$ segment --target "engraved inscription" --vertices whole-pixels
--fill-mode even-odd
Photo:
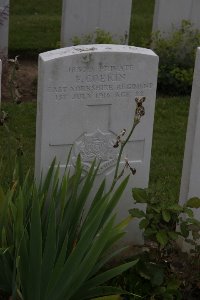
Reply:
[[[142,96],[145,90],[153,88],[153,83],[144,81],[145,82],[130,82],[132,76],[130,76],[135,69],[135,65],[105,65],[100,63],[98,66],[73,66],[69,68],[65,71],[71,75],[70,83],[66,83],[65,85],[53,86],[48,86],[48,92],[54,95],[54,99],[58,102],[68,100],[78,100],[95,99],[99,100],[103,99],[116,98],[125,99],[130,98],[133,94]]]
[[[122,71],[129,71],[134,70],[134,65],[117,65],[119,66],[113,65],[104,65],[101,63],[99,63],[97,70],[99,72],[105,72]],[[79,66],[75,66],[73,67],[69,67],[68,72],[77,72],[75,73],[81,72],[79,73],[86,72],[91,72],[95,71],[93,67]]]
[[[124,73],[109,73],[107,74],[100,74],[88,75],[84,76],[76,75],[76,82],[79,83],[95,83],[114,82],[121,81],[126,79],[126,74]]]
[[[117,84],[104,84],[82,85],[76,85],[67,87],[65,86],[54,86],[48,87],[48,92],[54,95],[56,101],[68,100],[91,99],[104,99],[112,97],[119,98],[126,98],[130,97],[132,92],[135,92],[135,96],[136,95],[144,96],[144,90],[153,88],[153,83],[149,82],[143,82],[145,83]]]
[[[114,148],[113,147],[112,143],[115,138],[114,134],[110,132],[102,132],[101,130],[97,129],[94,133],[88,134],[83,134],[74,144],[74,156],[72,159],[73,163],[75,163],[77,157],[79,153],[80,153],[83,164],[84,170],[88,171],[94,159],[96,159],[97,164],[101,163],[100,164],[98,172],[99,174],[103,172],[107,169],[111,167],[116,163],[118,155],[118,151]]]

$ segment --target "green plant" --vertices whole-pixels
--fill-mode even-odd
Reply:
[[[89,299],[96,296],[126,293],[118,288],[102,286],[103,283],[134,265],[137,261],[130,262],[106,271],[100,271],[107,261],[121,252],[119,251],[108,253],[108,249],[124,234],[123,230],[129,220],[117,225],[114,223],[115,217],[112,212],[125,188],[128,180],[128,176],[119,186],[115,192],[105,192],[105,179],[101,184],[87,213],[83,217],[83,210],[96,177],[97,170],[94,162],[84,179],[80,156],[77,161],[75,173],[71,176],[68,172],[60,182],[58,168],[55,170],[55,161],[53,162],[45,180],[37,187],[28,174],[20,186],[16,180],[11,189],[5,194],[1,188],[0,197],[1,208],[0,223],[0,256],[1,274],[5,275],[1,277],[0,288],[10,294],[12,291],[12,299],[20,298],[25,300],[34,299]]]
[[[130,210],[130,214],[134,217],[140,218],[141,220],[139,224],[140,228],[144,230],[144,237],[158,244],[161,248],[166,246],[170,246],[173,241],[178,239],[179,235],[185,238],[188,238],[190,233],[192,234],[194,240],[198,240],[200,237],[199,230],[200,232],[200,222],[195,219],[194,217],[192,208],[200,208],[200,199],[196,198],[192,198],[187,201],[184,205],[174,204],[170,205],[164,201],[160,201],[152,191],[143,189],[135,188],[133,191],[133,197],[136,203],[147,203],[147,211],[145,212],[139,209],[135,208]],[[177,226],[180,226],[179,230],[177,230]]]
[[[193,267],[193,273],[194,271],[194,266],[200,266],[199,262],[200,245],[199,247],[200,233],[200,222],[194,218],[193,209],[200,207],[200,198],[191,198],[183,205],[175,204],[169,205],[169,203],[161,200],[151,190],[135,188],[133,191],[133,197],[136,203],[143,203],[147,204],[147,211],[145,212],[137,208],[134,208],[129,211],[132,217],[136,217],[140,219],[139,226],[144,231],[145,243],[145,252],[141,255],[139,264],[134,269],[136,278],[140,284],[138,284],[138,290],[134,289],[135,292],[140,294],[145,291],[141,287],[142,282],[146,288],[146,294],[154,294],[155,299],[181,299],[181,290],[184,290],[183,282],[186,278],[174,272],[177,254],[179,257],[183,256],[177,248],[176,243],[180,237],[188,244],[188,248],[192,246],[191,252],[194,256],[188,261]],[[196,277],[193,281],[197,280],[198,274],[196,272]]]
[[[143,299],[147,300],[152,299],[156,300],[181,299],[180,283],[181,283],[175,275],[169,273],[169,263],[160,262],[156,262],[156,256],[151,252],[145,251],[141,254],[135,257],[139,258],[138,264],[131,268],[123,274],[112,280],[112,284],[114,284],[130,291],[134,291],[135,295],[125,295],[123,299],[132,300],[138,300]]]
[[[60,178],[59,169],[54,160],[45,178],[41,178],[37,185],[28,173],[24,179],[21,158],[21,152],[18,151],[18,162],[12,182],[11,188],[4,193],[2,187],[0,191],[0,266],[6,276],[0,276],[0,289],[12,296],[12,299],[34,300],[45,299],[59,300],[64,299],[74,300],[79,299],[90,299],[97,296],[121,294],[127,293],[120,288],[103,285],[107,281],[136,264],[137,260],[106,270],[102,269],[108,261],[120,253],[126,247],[113,252],[112,245],[125,234],[124,229],[132,218],[129,217],[116,225],[114,210],[127,184],[129,176],[120,182],[118,182],[124,173],[124,169],[118,171],[122,152],[134,129],[145,112],[143,105],[146,97],[137,97],[136,102],[136,109],[131,130],[124,142],[121,137],[126,134],[125,130],[118,136],[114,147],[121,145],[113,181],[108,191],[104,190],[106,183],[104,178],[92,200],[89,208],[85,212],[85,206],[89,200],[99,167],[93,162],[87,174],[83,170],[80,156],[78,156],[74,172],[70,175],[70,170],[66,169],[64,176]],[[124,167],[129,169],[133,172],[127,160]],[[69,165],[70,153],[66,165]]]
[[[177,30],[173,29],[171,34],[167,37],[163,37],[162,32],[157,32],[153,33],[152,38],[152,49],[158,54],[160,62],[158,78],[158,87],[159,91],[165,94],[177,95],[178,94],[189,94],[191,91],[194,64],[195,60],[196,50],[200,43],[200,31],[193,28],[192,24],[188,21],[183,20],[181,28]]]
[[[120,42],[120,41],[114,41],[110,33],[103,30],[99,28],[97,29],[96,29],[94,33],[84,35],[80,37],[75,36],[72,40],[73,45],[88,44],[119,44]]]

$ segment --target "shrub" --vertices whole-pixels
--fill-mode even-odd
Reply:
[[[84,35],[80,37],[75,36],[72,40],[73,45],[77,45],[92,44],[119,44],[124,42],[123,39],[127,38],[121,38],[121,41],[118,41],[114,40],[110,33],[103,30],[99,28],[97,28],[93,33]]]
[[[105,192],[105,179],[101,184],[94,197],[88,212],[83,211],[93,186],[98,169],[93,162],[88,174],[84,175],[80,157],[78,157],[74,174],[66,173],[62,179],[59,175],[59,167],[55,168],[55,159],[53,162],[45,179],[36,185],[28,174],[21,183],[14,181],[12,187],[5,192],[0,187],[0,290],[4,291],[14,299],[32,300],[47,299],[89,299],[99,296],[125,293],[123,289],[107,286],[105,282],[136,264],[137,260],[106,270],[101,269],[108,261],[120,253],[119,249],[115,251],[108,251],[116,241],[124,235],[124,230],[130,219],[116,225],[113,211],[119,200],[128,181],[128,177],[123,180],[115,191]]]
[[[126,288],[133,291],[142,296],[148,295],[155,299],[198,299],[196,298],[190,298],[187,293],[192,294],[197,292],[199,297],[199,271],[200,267],[199,262],[200,244],[200,221],[195,219],[193,210],[200,208],[200,199],[195,197],[188,200],[184,205],[175,204],[169,205],[168,201],[162,201],[149,189],[133,188],[133,197],[136,204],[143,203],[147,204],[147,208],[146,213],[136,207],[128,211],[131,215],[140,219],[139,226],[144,232],[145,241],[144,252],[139,256],[140,260],[138,264],[133,269],[128,271],[131,275],[133,280],[132,289],[130,285],[130,279]],[[187,248],[190,252],[191,256],[182,253],[176,244],[179,238],[182,240]],[[135,282],[138,282],[137,287]]]
[[[191,90],[193,75],[194,62],[195,62],[196,49],[200,44],[200,31],[193,28],[192,24],[188,21],[183,20],[182,23],[181,28],[177,30],[173,29],[172,33],[167,37],[162,36],[161,32],[157,32],[153,33],[152,38],[152,48],[156,53],[159,57],[160,62],[159,64],[158,85],[158,89],[161,93],[166,94],[176,95],[185,94],[189,94]]]

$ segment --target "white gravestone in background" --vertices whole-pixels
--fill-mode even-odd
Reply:
[[[130,165],[137,170],[136,175],[130,178],[128,186],[118,208],[120,218],[125,217],[129,209],[133,207],[133,201],[131,197],[131,190],[133,186],[143,188],[148,187],[153,126],[157,78],[158,58],[152,50],[119,45],[93,45],[89,46],[80,46],[64,48],[40,54],[39,58],[37,123],[36,144],[36,165],[35,174],[38,179],[42,170],[46,173],[54,157],[56,156],[61,169],[65,168],[67,154],[74,144],[70,165],[74,165],[77,156],[80,152],[86,172],[95,157],[101,161],[98,177],[106,176],[108,184],[112,182],[119,148],[113,148],[113,142],[124,127],[129,132],[133,123],[134,114],[136,106],[135,97],[140,96],[146,96],[144,104],[146,112],[127,145],[120,165],[124,165],[124,154],[128,158]],[[142,244],[143,238],[135,220],[130,226],[127,240],[136,244]]]
[[[200,48],[198,48],[197,51],[195,66],[192,91],[190,103],[190,107],[188,121],[187,132],[186,137],[184,158],[183,165],[181,184],[180,195],[180,203],[183,204],[191,197],[200,197]],[[199,220],[200,216],[199,211],[195,210],[196,216]]]
[[[172,31],[172,26],[175,28],[180,28],[182,21],[183,20],[187,20],[191,22],[193,24],[194,28],[196,28],[200,30],[200,1],[198,0],[156,0],[155,4],[153,24],[153,32],[160,30],[163,35],[166,35]]]
[[[73,40],[75,36],[80,38],[89,34],[93,34],[97,28],[98,28],[110,33],[114,40],[122,44],[127,44],[128,40],[129,28],[130,24],[131,12],[132,0],[63,0],[62,16],[61,37],[61,47],[69,46],[73,45]]]
[[[7,60],[8,52],[8,40],[9,22],[9,0],[0,0],[0,58],[2,61],[6,61]]]

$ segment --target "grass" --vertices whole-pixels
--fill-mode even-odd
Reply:
[[[189,103],[189,97],[178,98],[158,98],[156,104],[156,111],[155,115],[152,154],[150,177],[150,186],[162,196],[166,200],[170,202],[178,201],[183,155]],[[8,126],[11,132],[11,143],[10,147],[12,151],[12,158],[15,154],[15,150],[19,142],[23,145],[25,169],[31,168],[33,171],[34,161],[35,129],[36,109],[36,103],[32,102],[18,105],[11,103],[3,103],[2,108],[9,113],[9,117]],[[1,153],[5,153],[7,154],[9,147],[8,135],[4,127],[0,127],[0,147]],[[4,165],[9,165],[10,160],[13,166],[14,159],[5,161],[4,160]]]
[[[9,50],[12,55],[24,53],[35,54],[51,49],[59,47],[60,41],[61,18],[62,4],[62,0],[30,0],[26,1],[22,0],[14,1],[16,0],[11,0],[10,5]],[[151,31],[154,6],[154,0],[133,0],[132,17],[130,29],[130,37],[129,44],[139,46],[143,46],[145,42],[150,40]]]
[[[57,48],[59,47],[59,42],[60,38],[59,33],[59,20],[58,16],[54,15],[50,16],[45,15],[41,15],[37,14],[39,15],[35,15],[13,16],[11,19],[10,41],[9,48],[12,52],[16,52],[21,54],[21,52],[38,53],[45,51],[45,50]]]
[[[58,15],[61,13],[62,5],[62,0],[56,0],[58,1],[52,0],[47,0],[49,1],[43,0],[31,0],[27,1],[21,0],[11,0],[10,3],[10,10],[11,16],[16,14],[17,15],[22,16],[26,14],[29,15],[35,14]]]
[[[154,128],[151,163],[150,182],[150,186],[155,192],[158,191],[165,201],[172,202],[177,202],[179,198],[179,193],[183,159],[188,112],[189,106],[189,97],[177,97],[175,98],[158,98],[156,105],[155,114]]]
[[[132,11],[132,16],[130,28],[129,44],[131,45],[138,46],[142,46],[146,47],[149,43],[150,42],[152,25],[153,20],[154,6],[155,0],[133,0]]]
[[[7,186],[12,175],[13,169],[15,164],[16,152],[17,148],[22,146],[23,152],[24,165],[26,172],[30,167],[32,175],[33,174],[35,143],[36,103],[31,102],[29,103],[23,103],[19,105],[11,103],[2,103],[2,109],[8,113],[8,121],[6,124],[9,130],[9,133],[4,126],[0,126],[0,151],[1,155],[0,159],[4,158],[3,159],[3,167],[0,166],[0,181],[3,186]]]
[[[10,21],[9,44],[9,48],[10,52],[14,52],[18,54],[22,52],[37,53],[44,51],[48,49],[53,49],[59,47],[60,36],[61,20],[62,0],[55,0],[32,0],[26,1],[22,0],[14,1],[16,0],[11,0],[10,7]]]

